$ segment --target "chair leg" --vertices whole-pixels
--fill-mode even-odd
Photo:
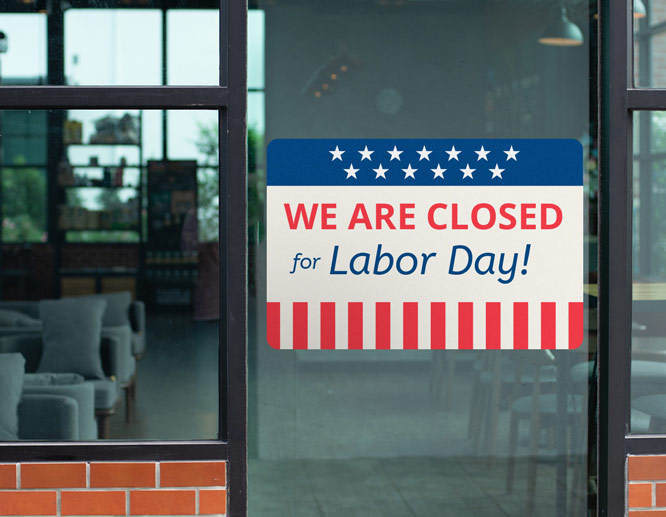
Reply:
[[[495,452],[496,434],[498,425],[499,414],[501,399],[501,357],[497,353],[494,358],[493,367],[493,376],[492,385],[490,393],[488,412],[488,424],[486,430],[485,449],[488,455],[488,466],[490,469],[493,465]]]
[[[96,410],[95,415],[97,421],[98,429],[98,439],[105,439],[109,438],[110,432],[110,416],[115,412],[112,410]]]
[[[535,503],[536,484],[537,468],[537,459],[540,435],[541,428],[539,408],[539,386],[535,387],[535,395],[532,400],[532,411],[530,423],[530,446],[528,458],[527,481],[527,515],[534,515]]]
[[[447,351],[446,360],[447,369],[446,380],[445,405],[445,409],[447,410],[451,409],[453,395],[455,383],[455,374],[456,352]]]
[[[136,376],[133,376],[132,378],[124,388],[125,392],[125,419],[126,423],[131,423],[134,410],[134,405],[136,398],[135,394],[136,390]]]
[[[512,413],[510,421],[509,440],[509,454],[507,467],[506,490],[507,494],[512,493],[515,467],[515,459],[517,450],[518,432],[518,419],[516,415]]]

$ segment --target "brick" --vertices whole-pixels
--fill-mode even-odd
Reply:
[[[666,483],[657,483],[655,487],[655,505],[658,507],[666,507]]]
[[[628,489],[628,506],[631,508],[639,508],[652,507],[652,484],[640,483],[642,484],[629,484]]]
[[[56,492],[24,491],[26,492],[0,492],[0,515],[31,516],[45,516],[56,515],[57,511],[56,500]]]
[[[651,510],[641,510],[639,511],[630,511],[628,515],[631,517],[666,517],[666,510],[661,510],[657,511]]]
[[[20,488],[86,488],[86,463],[52,463],[48,464],[34,463],[21,463],[20,480]]]
[[[90,487],[95,488],[120,487],[155,487],[155,463],[91,463],[90,468]]]
[[[130,515],[194,515],[195,511],[195,492],[192,490],[136,490],[130,492]]]
[[[225,486],[226,482],[226,477],[225,462],[218,461],[216,462],[162,462],[160,465],[160,487],[192,487],[215,486]]]
[[[16,464],[0,464],[0,489],[17,489],[16,478]]]
[[[628,461],[628,478],[630,481],[649,480],[666,480],[666,456],[629,456]]]
[[[201,490],[199,494],[199,514],[203,515],[212,514],[226,514],[226,490]]]
[[[63,491],[61,494],[61,515],[65,516],[74,515],[126,515],[126,500],[125,491],[91,491],[87,492],[79,491],[75,492]]]

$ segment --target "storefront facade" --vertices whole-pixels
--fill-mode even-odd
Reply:
[[[57,403],[77,407],[73,434],[64,434],[60,413],[28,414],[29,395],[56,395],[24,383],[15,398],[19,434],[0,445],[0,515],[8,515],[635,515],[666,513],[666,465],[663,302],[666,271],[663,176],[666,159],[664,67],[666,11],[661,0],[592,1],[576,0],[299,2],[290,0],[252,3],[166,0],[72,1],[21,0],[0,8],[0,25],[7,47],[0,55],[0,142],[2,239],[0,309],[39,320],[0,326],[0,356],[24,354],[20,375],[75,374],[79,385],[91,381],[88,406],[69,394]],[[337,150],[344,171],[403,173],[441,176],[505,171],[529,139],[572,139],[583,147],[583,344],[572,350],[486,350],[483,344],[428,350],[359,349],[274,349],[267,343],[267,276],[272,258],[267,247],[267,145],[278,139],[339,139]],[[74,359],[52,367],[20,346],[29,338],[69,359],[90,353],[84,344],[75,355],[51,343],[51,326],[63,321],[73,341],[97,317],[96,376]],[[423,140],[425,156],[376,155],[350,141]],[[429,145],[455,139],[511,142],[511,151],[453,153]],[[109,333],[110,307],[119,302],[126,334]],[[97,301],[68,306],[82,295],[104,298],[101,312],[86,316]]]

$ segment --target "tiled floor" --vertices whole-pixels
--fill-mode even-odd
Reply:
[[[402,458],[336,460],[254,460],[250,462],[249,515],[265,517],[331,517],[335,516],[380,517],[449,517],[477,517],[509,516],[522,517],[528,515],[525,479],[526,461],[521,461],[517,467],[515,488],[512,494],[507,494],[505,488],[506,463],[498,461],[490,470],[485,460],[466,458]],[[571,506],[557,507],[555,464],[538,464],[534,517],[586,516],[584,496],[576,495]],[[573,469],[569,469],[569,476],[573,477]]]
[[[484,451],[475,449],[467,429],[473,378],[470,361],[461,363],[456,374],[455,392],[450,406],[429,396],[430,368],[428,359],[397,354],[382,358],[337,356],[334,361],[273,351],[256,343],[251,325],[252,369],[250,380],[250,427],[249,504],[251,517],[416,516],[527,516],[526,423],[521,427],[518,459],[513,494],[506,494],[509,413],[505,408],[499,412],[494,463],[490,466]],[[217,342],[216,323],[193,323],[188,314],[172,314],[148,319],[148,352],[139,365],[137,404],[132,424],[124,423],[122,406],[112,420],[112,439],[190,439],[213,438],[217,435]],[[565,513],[557,505],[557,460],[541,446],[536,479],[536,516],[585,516],[586,481],[581,477],[572,508],[567,502]],[[576,458],[569,457],[570,465],[564,467],[568,481],[559,493],[571,498]]]

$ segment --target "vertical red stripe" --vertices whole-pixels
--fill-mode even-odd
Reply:
[[[486,349],[501,349],[501,303],[497,302],[488,302],[486,305]]]
[[[403,302],[403,349],[418,349],[418,303],[414,302]]]
[[[280,302],[267,302],[267,342],[272,348],[279,349],[280,347]]]
[[[390,349],[390,341],[391,343],[390,334],[391,319],[390,312],[390,303],[386,302],[377,302],[375,306],[376,317],[375,320],[376,325],[375,332],[375,337],[376,341],[375,345],[376,349]]]
[[[363,302],[348,302],[348,349],[363,349]]]
[[[446,349],[446,304],[443,302],[431,302],[431,349]]]
[[[473,303],[469,302],[459,302],[458,307],[458,345],[459,349],[473,349]]]
[[[556,347],[556,304],[553,302],[541,302],[541,348],[544,349],[554,350]]]
[[[320,304],[321,318],[321,324],[320,328],[321,332],[321,349],[335,349],[335,302],[323,302]]]
[[[528,303],[524,302],[514,302],[513,307],[513,327],[514,349],[528,349]]]
[[[308,306],[307,302],[293,302],[293,349],[308,349]]]
[[[568,306],[569,324],[569,341],[568,345],[569,349],[575,349],[582,345],[584,337],[584,327],[583,323],[584,317],[584,307],[583,302],[570,302]]]

